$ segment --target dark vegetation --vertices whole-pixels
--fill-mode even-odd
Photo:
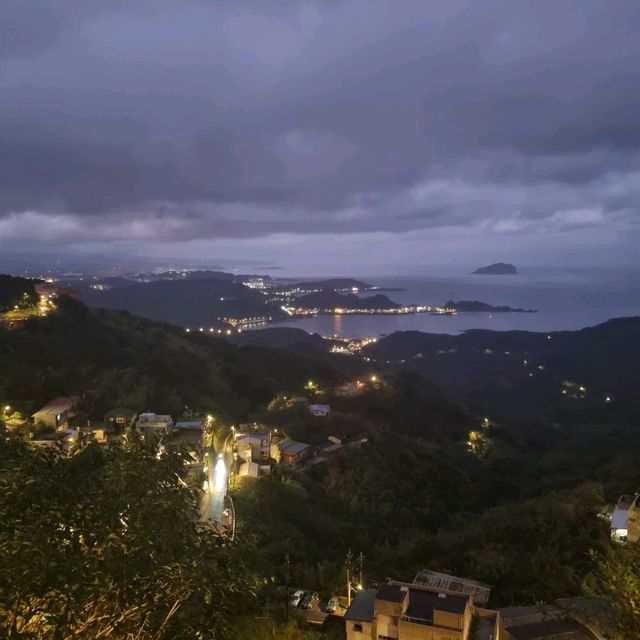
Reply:
[[[363,290],[369,290],[373,288],[372,285],[357,279],[347,278],[330,278],[317,281],[310,281],[298,282],[278,287],[279,290],[294,290],[298,289],[313,290],[350,290],[354,289]]]
[[[443,306],[449,309],[455,309],[461,312],[482,312],[505,313],[513,312],[526,313],[533,313],[536,311],[532,309],[515,308],[508,306],[496,306],[476,300],[464,300],[458,301],[448,300]]]
[[[457,336],[416,332],[397,332],[367,347],[366,354],[380,362],[388,362],[417,371],[433,382],[447,389],[477,411],[503,415],[516,415],[565,424],[594,423],[625,424],[640,419],[640,396],[637,389],[640,376],[640,318],[620,318],[586,329],[545,334],[520,331],[500,332],[473,330]]]
[[[229,544],[211,529],[197,523],[197,497],[176,479],[185,472],[180,454],[169,452],[157,459],[155,447],[135,442],[124,448],[101,449],[95,444],[69,459],[52,450],[31,451],[23,443],[0,440],[0,624],[3,638],[141,638],[165,638],[169,639],[218,638],[230,628],[232,617],[243,611],[255,581],[245,568],[238,547]]]
[[[33,304],[37,298],[35,290],[35,285],[41,281],[36,280],[5,275],[0,274],[0,312],[12,309],[17,305],[28,304]]]
[[[265,297],[259,292],[231,279],[214,277],[208,278],[203,277],[180,280],[165,280],[114,287],[103,291],[89,289],[84,291],[85,300],[89,306],[108,309],[124,310],[141,317],[172,323],[181,326],[195,326],[218,327],[225,326],[218,318],[235,317],[271,316],[276,319],[284,314],[278,306],[267,304]]]
[[[59,299],[58,312],[47,317],[30,320],[22,330],[11,330],[0,327],[0,397],[10,399],[13,407],[27,416],[57,395],[82,395],[82,416],[101,416],[112,407],[125,406],[137,411],[150,410],[179,416],[186,405],[195,410],[214,412],[229,423],[246,420],[252,409],[266,403],[283,388],[293,387],[310,375],[327,383],[340,377],[327,366],[285,353],[251,346],[240,348],[198,332],[186,333],[183,329],[142,319],[122,312],[90,310],[82,304],[68,299]]]

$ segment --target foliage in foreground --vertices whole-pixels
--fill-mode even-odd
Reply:
[[[636,543],[631,543],[623,547],[618,547],[611,549],[606,553],[593,556],[597,568],[585,580],[585,591],[592,595],[609,595],[613,604],[614,614],[610,619],[615,621],[615,630],[619,635],[615,638],[635,638],[640,637],[640,546]]]
[[[0,627],[6,630],[7,638],[155,638],[226,638],[229,617],[240,609],[252,587],[239,559],[240,549],[198,522],[196,496],[177,479],[184,469],[180,454],[169,453],[157,460],[155,448],[138,442],[107,450],[90,447],[70,459],[49,450],[31,450],[21,444],[0,440]]]

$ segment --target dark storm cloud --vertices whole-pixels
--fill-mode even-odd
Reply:
[[[21,0],[2,4],[0,18],[0,239],[33,237],[47,242],[137,239],[145,241],[324,233],[406,232],[442,228],[467,228],[493,236],[563,232],[607,225],[624,235],[637,224],[640,187],[640,7],[636,1],[545,0],[535,3],[499,0],[293,2],[131,0],[105,3]]]

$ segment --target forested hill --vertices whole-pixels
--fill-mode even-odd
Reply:
[[[392,363],[416,370],[435,383],[455,392],[477,409],[524,414],[557,421],[622,422],[633,420],[640,416],[640,402],[636,387],[640,376],[640,318],[618,318],[583,330],[546,333],[515,331],[503,332],[472,330],[457,336],[416,332],[397,332],[366,347],[366,355],[379,361]]]
[[[0,312],[1,312],[16,305],[25,294],[29,296],[35,296],[35,285],[41,280],[36,280],[0,274]]]
[[[230,420],[242,420],[254,406],[264,404],[283,389],[295,389],[309,377],[331,384],[341,377],[328,366],[302,357],[257,347],[238,347],[198,332],[186,333],[183,329],[138,318],[123,312],[91,310],[81,303],[60,298],[57,312],[46,318],[34,318],[21,330],[11,330],[0,327],[0,396],[11,399],[12,406],[28,415],[54,396],[71,394],[84,395],[87,413],[98,415],[115,406],[127,406],[139,411],[148,409],[179,416],[185,405],[202,410],[214,410]]]
[[[102,291],[90,290],[85,291],[85,300],[90,307],[124,310],[142,317],[183,326],[223,326],[218,318],[226,317],[279,316],[283,314],[278,306],[267,304],[263,294],[230,279],[208,278],[203,277],[183,280],[165,280],[121,286]]]

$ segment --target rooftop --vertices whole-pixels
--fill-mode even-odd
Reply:
[[[345,620],[360,621],[366,621],[371,622],[374,618],[374,603],[377,591],[376,589],[365,589],[357,594],[351,605],[346,612],[344,618]]]
[[[175,424],[176,428],[195,429],[200,429],[202,426],[202,420],[199,418],[193,418],[189,419],[184,419],[178,420]]]
[[[33,415],[42,414],[58,414],[75,406],[79,400],[79,396],[69,396],[67,397],[61,396],[52,400]]]
[[[236,438],[236,441],[240,441],[244,439],[257,439],[261,440],[270,438],[272,432],[268,431],[252,431],[250,432],[243,433]]]
[[[468,604],[469,596],[459,596],[420,590],[421,589],[410,589],[409,596],[409,604],[405,614],[407,617],[421,620],[433,624],[435,610],[459,614],[463,614]]]
[[[628,522],[629,514],[627,509],[616,508],[613,512],[611,522],[611,529],[628,529]]]
[[[489,598],[491,590],[490,586],[477,581],[458,577],[434,571],[427,570],[423,570],[418,572],[414,580],[414,584],[431,588],[431,589],[449,593],[458,593],[466,595],[471,595],[474,603],[478,605],[485,605]]]
[[[547,621],[510,627],[507,629],[509,634],[516,640],[592,640],[592,635],[581,625],[576,622],[567,620],[547,620]]]
[[[402,590],[400,585],[394,584],[387,584],[377,589],[376,599],[391,602],[400,603],[404,598],[408,589]]]
[[[307,443],[292,441],[288,441],[280,444],[280,449],[281,453],[285,453],[291,455],[295,455],[305,450],[311,446]]]

